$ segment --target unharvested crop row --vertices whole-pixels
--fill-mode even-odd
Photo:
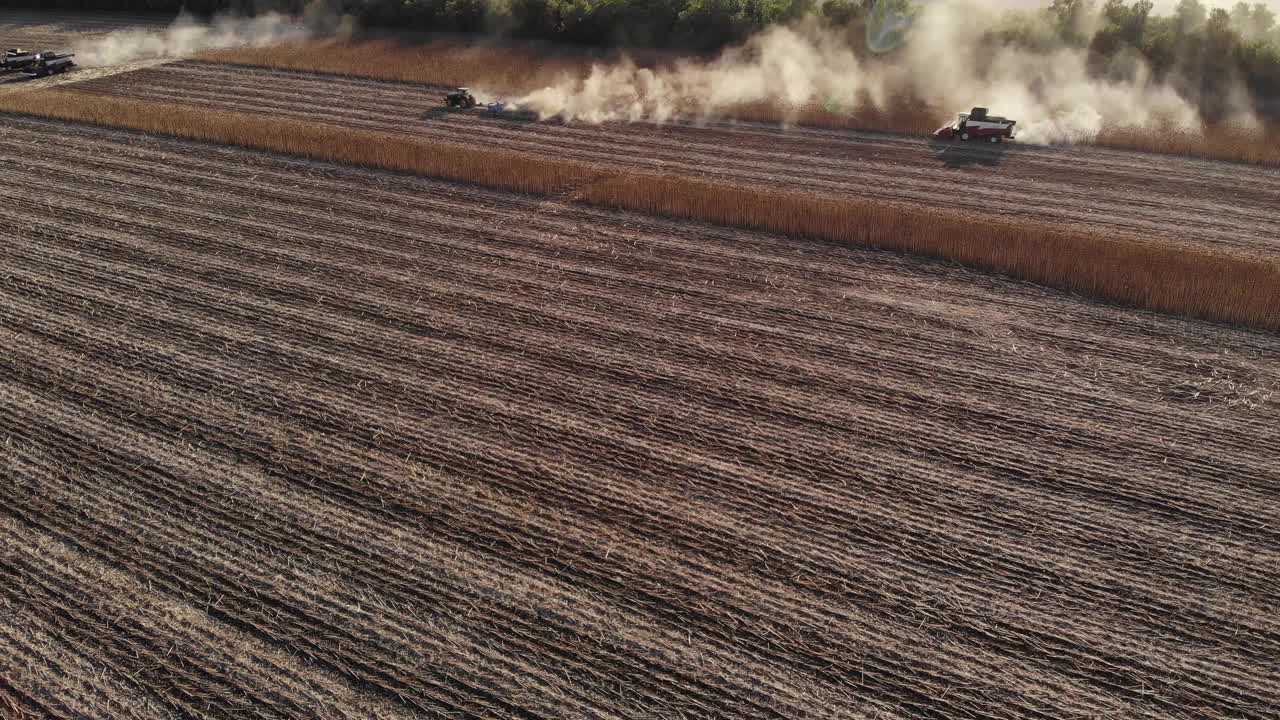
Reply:
[[[592,63],[580,58],[557,59],[544,53],[536,56],[513,48],[482,46],[460,47],[456,42],[414,45],[389,41],[340,41],[329,40],[286,44],[270,48],[217,51],[200,55],[201,60],[214,63],[436,85],[477,85],[501,94],[528,93],[561,80],[563,76],[586,78]],[[1277,128],[1208,127],[1198,133],[1157,126],[1105,128],[1092,143],[1112,148],[1194,156],[1280,167],[1280,146],[1274,140]],[[847,114],[815,106],[790,107],[783,104],[760,103],[724,110],[723,117],[754,121],[795,123],[813,127],[872,130],[911,134],[926,134],[950,118],[951,109],[930,107],[922,103],[902,102],[884,109],[869,105]]]
[[[402,136],[352,131],[323,125],[61,91],[13,94],[0,99],[0,107],[8,111],[132,129],[446,178],[531,193],[571,197],[578,201],[782,233],[787,235],[911,252],[955,261],[1108,300],[1167,312],[1270,329],[1280,327],[1280,269],[1268,264],[1147,243],[1105,239],[1060,229],[1023,224],[985,222],[959,216],[838,199],[715,185],[683,178],[618,174],[574,163],[511,155],[468,147],[408,140]]]
[[[421,180],[324,165],[301,165],[309,175],[307,184],[292,192],[298,173],[287,167],[275,167],[264,157],[254,163],[253,182],[231,177],[251,157],[235,150],[155,139],[142,143],[113,131],[26,121],[22,135],[36,133],[68,151],[53,153],[25,142],[5,142],[6,151],[50,172],[73,174],[78,163],[89,163],[97,176],[140,188],[119,193],[121,198],[158,197],[169,211],[189,206],[188,194],[174,191],[189,182],[214,199],[273,197],[270,219],[292,222],[294,206],[319,213],[335,206],[343,211],[335,221],[354,220],[343,225],[347,232],[365,235],[370,242],[386,242],[381,233],[394,232],[409,259],[422,243],[404,235],[405,226],[394,230],[379,219],[400,217],[413,226],[431,227],[444,238],[451,237],[450,229],[462,227],[480,231],[508,225],[506,215],[517,208],[530,214],[540,230],[582,238],[588,245],[608,240],[608,236],[577,224],[593,225],[608,215],[598,211],[480,189],[435,184],[426,198]],[[680,241],[679,251],[668,266],[677,277],[681,268],[695,262],[702,272],[722,267],[727,251],[734,264],[717,282],[736,277],[747,283],[778,273],[832,271],[829,246],[803,243],[792,247],[802,255],[781,259],[772,250],[773,239],[724,229],[651,219],[662,235]],[[1048,298],[1030,288],[1024,295],[1004,299],[1007,309],[1030,313],[1043,312]],[[1045,341],[1091,354],[1099,350],[1097,344],[1085,337],[1055,334]],[[511,251],[522,252],[529,246],[545,244],[537,234],[527,232],[514,242],[500,236],[490,239]],[[888,274],[874,279],[885,298],[902,296],[914,291]],[[966,304],[982,291],[968,292],[963,284],[950,288],[947,302]],[[1124,316],[1107,320],[1138,328],[1147,321]],[[731,238],[733,250],[707,244],[705,238]],[[704,300],[727,308],[733,305],[707,292]],[[576,258],[580,255],[576,248],[560,246],[556,252]],[[1134,347],[1125,356],[1144,357],[1151,349]],[[201,160],[198,168],[188,163],[194,152]],[[1218,343],[1231,343],[1229,335],[1219,334]],[[132,162],[142,163],[144,172],[133,171]],[[97,151],[105,145],[112,148],[110,155]],[[361,232],[362,222],[377,233]],[[1070,306],[1064,297],[1054,307]],[[1119,349],[1107,346],[1106,352],[1113,355]],[[351,186],[360,187],[360,193],[348,192]]]
[[[929,142],[922,138],[792,128],[788,130],[747,123],[713,123],[706,127],[611,124],[603,126],[528,122],[473,113],[450,113],[429,107],[436,100],[407,85],[290,73],[232,69],[201,63],[181,63],[81,84],[78,89],[142,99],[207,106],[219,110],[285,117],[461,144],[490,145],[555,159],[571,158],[633,171],[688,174],[728,182],[852,196],[867,200],[945,207],[949,210],[1076,225],[1094,232],[1146,237],[1170,233],[1217,248],[1271,254],[1280,226],[1269,209],[1280,190],[1280,179],[1265,169],[1094,148],[1013,147],[1004,149]],[[958,190],[983,165],[999,165],[999,172],[980,172],[985,193],[975,194]]]

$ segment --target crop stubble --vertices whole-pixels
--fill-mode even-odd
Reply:
[[[452,710],[479,716],[1056,717],[1072,712],[1141,717],[1266,717],[1277,708],[1277,483],[1276,337],[1102,307],[958,270],[885,256],[317,164],[34,121],[5,121],[3,181],[14,195],[0,222],[17,241],[0,248],[3,474],[0,651],[14,696],[38,715],[74,715],[78,706],[117,717],[310,715],[388,717]],[[55,197],[30,182],[53,175],[66,179]]]

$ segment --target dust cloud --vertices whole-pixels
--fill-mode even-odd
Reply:
[[[995,113],[1017,119],[1019,139],[1042,143],[1086,141],[1105,127],[1157,124],[1190,130],[1201,128],[1197,106],[1154,78],[1139,58],[1127,58],[1121,71],[1101,80],[1089,71],[1086,51],[1072,48],[1038,52],[991,44],[985,39],[996,18],[992,10],[961,0],[941,0],[922,5],[893,53],[858,57],[848,36],[809,18],[793,25],[772,27],[711,61],[686,62],[649,70],[628,62],[593,68],[586,78],[568,77],[513,101],[514,106],[542,117],[574,122],[639,121],[703,121],[723,115],[736,106],[775,102],[787,107],[815,106],[847,113],[869,106],[881,108],[895,98],[915,97],[940,110],[937,125],[954,120],[954,113],[975,106],[987,106]],[[1251,122],[1249,103],[1238,95],[1232,117],[1239,125]]]
[[[182,58],[204,51],[245,47],[260,47],[309,38],[313,32],[311,24],[299,22],[287,16],[271,13],[250,18],[226,16],[217,17],[209,22],[202,22],[184,14],[164,30],[125,30],[113,32],[82,42],[76,51],[76,62],[86,67],[102,67],[143,60],[166,58]]]

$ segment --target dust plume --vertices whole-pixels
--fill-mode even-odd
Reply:
[[[883,80],[893,92],[911,92],[937,107],[961,111],[973,106],[987,106],[999,114],[1018,120],[1018,138],[1032,142],[1066,142],[1090,140],[1105,127],[1143,126],[1158,123],[1182,129],[1199,129],[1198,108],[1169,85],[1156,82],[1146,64],[1137,56],[1122,59],[1109,79],[1096,77],[1090,72],[1087,50],[1062,46],[1054,50],[1033,52],[1022,48],[989,44],[987,30],[994,25],[995,16],[964,3],[954,1],[927,5],[914,22],[909,41],[902,49],[900,62],[886,69]],[[1096,31],[1097,17],[1081,20],[1086,35]]]
[[[1155,123],[1194,131],[1201,127],[1197,106],[1168,85],[1157,82],[1140,58],[1130,57],[1103,79],[1090,72],[1086,50],[1071,47],[1034,51],[1002,45],[989,40],[997,15],[962,0],[940,0],[919,7],[899,47],[883,55],[858,54],[848,34],[826,27],[812,17],[793,25],[772,27],[710,61],[686,61],[655,70],[628,63],[594,67],[585,78],[571,77],[517,99],[514,104],[541,117],[592,123],[611,121],[701,121],[726,115],[737,106],[771,102],[789,108],[815,107],[850,113],[862,108],[883,108],[891,101],[912,97],[937,110],[937,125],[954,120],[954,113],[977,105],[1018,120],[1019,138],[1033,142],[1087,141],[1105,127],[1141,126]],[[1251,112],[1247,94],[1235,93],[1231,117],[1239,124],[1248,124]]]
[[[313,34],[311,23],[302,23],[284,15],[270,13],[250,18],[226,16],[217,17],[209,22],[201,22],[184,14],[165,30],[126,30],[109,33],[81,44],[76,50],[76,60],[85,67],[101,67],[148,59],[186,57],[203,51],[244,47],[264,47],[282,42],[306,39]]]
[[[666,122],[678,119],[707,119],[737,105],[774,100],[797,106],[821,100],[841,107],[854,104],[862,90],[879,96],[881,86],[840,35],[823,30],[812,21],[796,26],[775,26],[757,35],[740,47],[730,49],[711,62],[681,61],[670,67],[654,70],[626,62],[611,66],[595,65],[585,79],[567,77],[557,83],[514,101],[518,107],[536,112],[542,117],[594,123],[617,120]]]

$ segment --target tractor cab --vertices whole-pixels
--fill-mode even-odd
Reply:
[[[475,98],[467,87],[459,87],[445,96],[445,103],[447,107],[474,108],[477,104]]]

